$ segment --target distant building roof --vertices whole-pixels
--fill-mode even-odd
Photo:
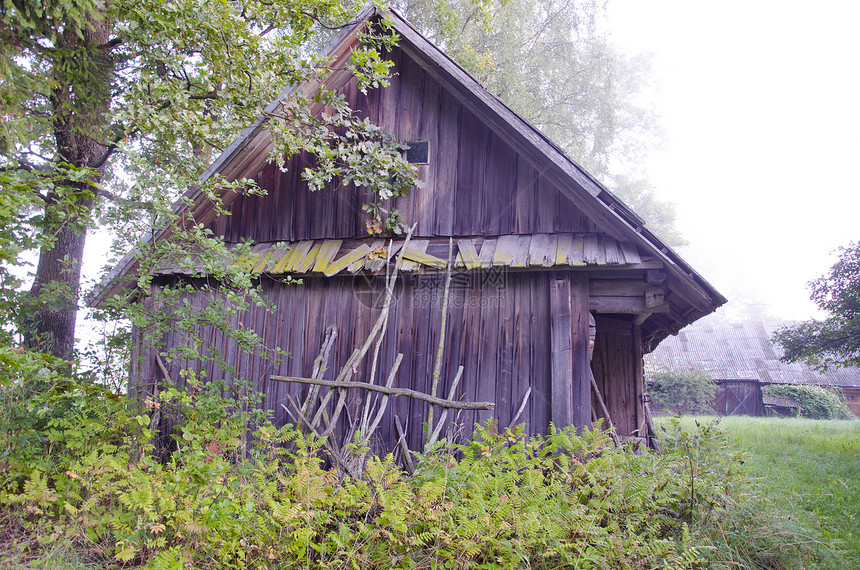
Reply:
[[[751,321],[736,323],[717,322],[713,319],[707,319],[686,327],[675,336],[667,338],[650,354],[646,356],[646,370],[653,371],[665,369],[674,370],[692,369],[705,371],[715,380],[756,380],[762,383],[814,385],[848,387],[860,387],[860,367],[832,369],[822,375],[803,363],[783,363],[779,359],[782,354],[781,348],[770,341],[776,329],[791,323],[784,321]]]

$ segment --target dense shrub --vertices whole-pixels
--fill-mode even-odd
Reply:
[[[21,399],[22,378],[2,384],[3,402],[18,408],[3,411],[4,418],[33,416],[36,420],[15,431],[8,422],[0,434],[0,558],[36,566],[58,552],[84,563],[162,568],[190,567],[325,568],[693,568],[708,564],[737,566],[737,551],[724,547],[750,538],[748,567],[755,567],[754,556],[764,550],[743,529],[767,527],[738,513],[761,511],[737,508],[754,497],[737,457],[713,425],[686,432],[673,424],[663,437],[667,455],[636,454],[611,447],[604,431],[553,430],[545,437],[526,437],[520,428],[497,433],[492,423],[477,427],[474,440],[466,445],[439,444],[420,458],[415,475],[406,475],[389,458],[368,458],[363,479],[355,480],[323,466],[320,441],[246,413],[247,404],[195,387],[187,394],[169,388],[148,404],[150,414],[171,411],[183,420],[174,436],[177,449],[166,460],[157,461],[151,452],[150,415],[130,413],[119,399],[94,392],[69,379],[47,373],[51,381]],[[811,560],[814,554],[797,536],[766,532],[769,568],[787,568],[793,562]],[[247,421],[258,422],[251,439],[244,433]]]
[[[707,414],[713,413],[716,385],[707,373],[699,370],[676,370],[674,371],[662,371],[650,374],[646,382],[646,389],[652,400],[654,410],[666,410],[674,414],[695,413]]]
[[[830,389],[816,386],[798,385],[769,385],[764,388],[764,394],[777,397],[789,398],[800,405],[799,416],[814,419],[841,419],[846,420],[855,418],[846,404],[842,392],[837,389]]]

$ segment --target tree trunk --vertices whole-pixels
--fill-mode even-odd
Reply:
[[[25,345],[68,361],[73,357],[77,307],[80,290],[81,270],[88,220],[98,197],[96,190],[87,182],[67,180],[57,181],[57,189],[48,192],[44,214],[44,242],[41,247],[34,282],[30,292],[32,306],[23,333]],[[105,47],[110,37],[111,23],[95,14],[79,37],[71,24],[57,40],[54,70],[56,84],[50,97],[54,115],[54,135],[57,147],[57,161],[79,168],[94,168],[90,181],[101,179],[104,167],[100,164],[107,149],[104,134],[108,126],[106,117],[110,104],[111,80],[114,72],[111,51]],[[71,218],[63,210],[62,191],[91,191],[92,195],[79,198],[74,204],[81,209]]]

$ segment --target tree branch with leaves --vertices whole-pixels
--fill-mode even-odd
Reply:
[[[823,372],[832,367],[860,366],[860,243],[851,243],[845,247],[840,247],[838,260],[826,274],[810,282],[811,300],[828,316],[821,320],[811,320],[782,328],[775,333],[774,341],[780,344],[785,351],[782,360],[788,362],[804,362]]]

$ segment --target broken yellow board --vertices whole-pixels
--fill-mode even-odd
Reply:
[[[313,265],[317,256],[321,250],[322,244],[315,244],[311,248],[304,257],[296,259],[293,271],[297,273],[305,273],[309,271]]]
[[[332,276],[338,273],[350,265],[360,260],[363,260],[372,249],[366,244],[362,244],[357,248],[346,254],[337,260],[330,262],[324,272],[325,276]]]
[[[342,240],[326,240],[322,245],[315,261],[312,271],[317,272],[324,272],[339,250],[342,245]]]
[[[462,261],[468,270],[475,269],[480,267],[480,263],[477,251],[474,244],[474,240],[459,240],[458,243],[459,257]]]

